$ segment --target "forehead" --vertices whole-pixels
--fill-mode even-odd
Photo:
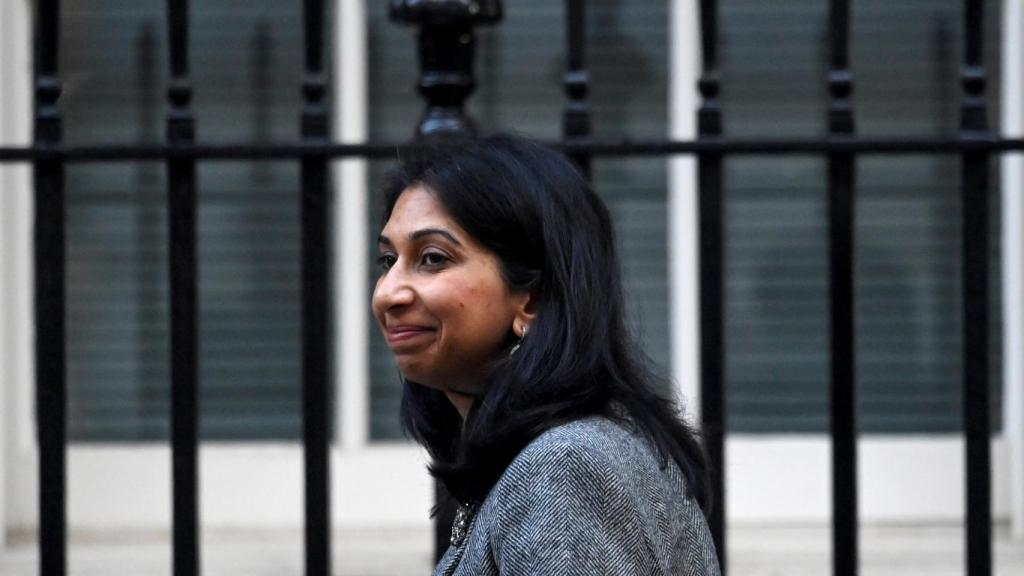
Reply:
[[[389,232],[410,232],[420,228],[442,226],[453,232],[459,232],[460,237],[465,235],[433,192],[421,185],[407,187],[400,195],[393,208],[389,218],[384,227],[383,233],[387,236]]]

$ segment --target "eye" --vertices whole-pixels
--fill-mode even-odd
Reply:
[[[388,253],[385,253],[378,256],[377,263],[379,267],[382,271],[387,271],[393,266],[396,261],[396,257],[392,254]]]
[[[440,267],[450,260],[447,255],[436,251],[429,251],[423,253],[421,257],[421,264],[428,267]]]

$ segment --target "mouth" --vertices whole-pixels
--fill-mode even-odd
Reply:
[[[391,349],[396,352],[418,345],[423,340],[435,331],[431,328],[421,326],[401,325],[387,328],[385,332],[385,336],[388,344]]]

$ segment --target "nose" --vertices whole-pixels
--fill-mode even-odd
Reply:
[[[414,302],[415,298],[415,293],[409,277],[400,267],[394,266],[379,278],[373,293],[372,304],[375,311],[380,314],[397,307],[406,306]]]

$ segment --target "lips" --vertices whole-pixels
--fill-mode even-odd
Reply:
[[[394,351],[416,345],[419,341],[432,334],[434,330],[428,327],[409,325],[398,325],[386,329],[385,336],[388,344]]]

